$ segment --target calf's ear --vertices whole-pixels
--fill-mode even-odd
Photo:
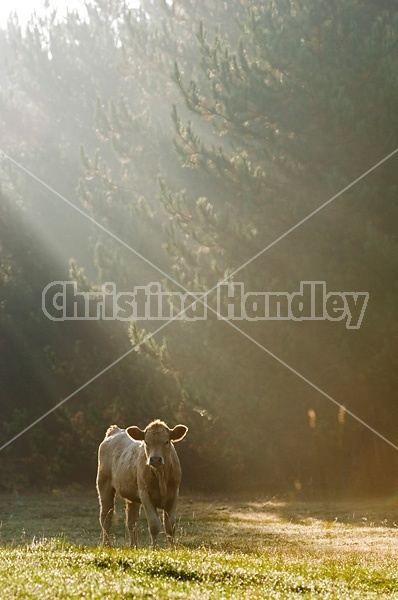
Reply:
[[[188,431],[188,427],[184,426],[186,425],[177,425],[171,430],[170,431],[170,437],[171,441],[176,442],[177,442],[183,439]]]
[[[139,441],[143,441],[145,438],[145,431],[141,430],[138,426],[131,426],[126,429],[126,433],[134,440]]]

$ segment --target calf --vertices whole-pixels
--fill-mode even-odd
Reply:
[[[183,439],[189,429],[184,425],[178,425],[171,430],[163,421],[157,420],[150,423],[144,431],[135,425],[124,430],[113,424],[107,431],[104,439],[99,447],[98,458],[97,488],[100,505],[100,522],[103,534],[102,540],[105,545],[109,545],[109,533],[114,510],[114,502],[116,491],[126,502],[126,524],[129,534],[131,546],[137,547],[137,525],[141,504],[145,510],[153,547],[156,546],[158,535],[162,528],[157,509],[163,509],[164,528],[172,544],[174,542],[175,522],[175,515],[181,478],[181,469],[180,462],[173,444]]]

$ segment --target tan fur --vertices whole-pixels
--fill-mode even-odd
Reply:
[[[162,527],[156,509],[163,509],[163,520],[165,529],[170,541],[174,543],[175,515],[178,498],[179,485],[181,480],[181,466],[173,443],[181,440],[186,435],[187,427],[179,424],[172,430],[163,421],[157,420],[150,423],[144,431],[135,426],[130,427],[125,430],[113,425],[106,431],[105,437],[99,448],[98,459],[97,488],[100,504],[100,519],[103,535],[103,543],[109,546],[109,534],[114,508],[114,500],[116,492],[126,500],[126,522],[132,546],[137,546],[136,528],[141,505],[143,505],[147,518],[153,546],[156,546],[158,535]]]

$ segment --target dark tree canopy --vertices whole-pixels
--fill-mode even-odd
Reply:
[[[363,493],[392,491],[397,463],[395,416],[397,379],[396,308],[398,250],[396,245],[398,132],[398,13],[394,2],[307,0],[204,2],[142,0],[139,10],[122,1],[101,2],[90,3],[86,20],[72,13],[63,22],[33,19],[25,33],[13,22],[0,38],[6,60],[0,65],[1,149],[73,203],[103,227],[83,217],[11,162],[2,160],[0,319],[2,338],[4,409],[2,443],[138,343],[140,347],[6,450],[10,466],[1,485],[12,486],[14,464],[22,480],[31,464],[41,465],[49,451],[40,441],[47,430],[51,432],[52,461],[47,468],[49,484],[76,478],[75,466],[80,459],[89,472],[95,460],[95,448],[109,423],[146,425],[152,417],[185,422],[191,429],[181,457],[191,464],[189,485],[200,487],[232,486],[277,492]],[[157,330],[162,322],[48,322],[41,313],[40,294],[50,280],[76,279],[81,290],[97,290],[108,280],[124,293],[156,281],[170,294],[183,290],[207,293],[208,319],[171,322],[149,341],[144,335]],[[299,292],[301,281],[325,282],[327,292],[368,292],[369,299],[360,328],[347,328],[347,320],[257,320],[221,321],[213,311],[227,306],[217,303],[216,288],[224,281],[242,284],[247,292]]]

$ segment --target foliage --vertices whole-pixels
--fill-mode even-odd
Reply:
[[[371,300],[363,327],[354,333],[335,323],[302,323],[239,322],[234,329],[209,317],[203,326],[189,324],[168,330],[169,361],[180,374],[193,404],[215,421],[218,439],[216,455],[235,472],[240,484],[256,480],[263,487],[314,486],[325,490],[389,486],[388,471],[396,465],[396,452],[382,445],[357,422],[339,419],[338,406],[344,406],[389,439],[397,441],[385,415],[393,413],[396,364],[394,325],[396,245],[389,223],[396,220],[396,155],[307,222],[306,217],[395,149],[398,138],[393,106],[397,100],[397,14],[356,2],[285,2],[277,3],[252,3],[240,22],[241,38],[233,41],[212,23],[202,22],[197,36],[202,74],[191,77],[177,59],[173,76],[193,117],[185,123],[176,108],[173,113],[176,148],[183,166],[191,173],[190,185],[178,188],[165,176],[161,183],[161,198],[171,220],[168,249],[174,260],[173,274],[187,290],[212,290],[219,280],[242,282],[248,291],[298,291],[300,281],[326,281],[329,290],[368,290]],[[295,370],[335,399],[336,407],[293,374]],[[273,248],[273,242],[304,219],[303,225]],[[313,433],[306,416],[312,410],[318,415]],[[381,385],[384,407],[376,409]],[[215,308],[215,294],[209,294],[208,303]],[[282,360],[278,366],[266,350]]]
[[[39,419],[34,427],[4,449],[0,475],[0,487],[7,489],[50,487],[93,477],[96,465],[96,449],[110,423],[116,421],[123,427],[135,422],[143,426],[161,413],[165,419],[171,420],[170,404],[175,391],[153,362],[133,352],[125,329],[118,323],[69,321],[51,322],[42,313],[42,292],[51,281],[75,280],[82,291],[92,289],[100,265],[95,256],[99,246],[93,235],[94,225],[73,210],[73,206],[86,210],[88,205],[81,204],[75,191],[81,172],[79,145],[83,142],[91,150],[96,144],[95,113],[98,96],[104,102],[116,89],[119,78],[117,68],[120,52],[114,27],[115,19],[108,2],[108,7],[90,6],[88,22],[71,12],[64,22],[56,21],[51,11],[42,19],[32,18],[24,33],[16,20],[11,21],[4,37],[2,104],[2,150],[29,172],[25,172],[7,158],[1,158],[2,188],[0,209],[1,259],[0,285],[1,369],[2,384],[0,446]],[[130,356],[96,381],[96,376],[129,349]],[[79,389],[91,378],[95,380],[89,389]]]

